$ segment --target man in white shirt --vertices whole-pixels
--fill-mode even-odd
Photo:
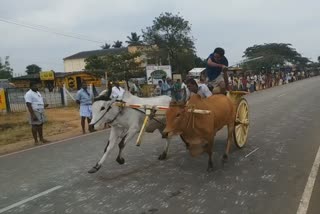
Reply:
[[[113,85],[111,93],[110,98],[117,98],[117,100],[121,100],[125,92],[126,91],[122,88],[120,86],[118,81],[116,81],[114,87]]]
[[[190,92],[187,87],[186,82],[186,80],[183,80],[181,86],[182,94],[182,98],[185,99],[189,98],[190,96]]]
[[[191,78],[192,79],[188,79],[186,82],[187,87],[190,92],[195,94],[199,94],[202,98],[206,98],[213,95],[212,94],[212,93],[207,86],[203,83],[199,83],[199,85],[197,84],[195,80]]]
[[[258,77],[255,73],[254,78],[254,91],[257,91],[257,89]]]
[[[50,142],[43,138],[43,124],[46,120],[44,113],[44,108],[48,106],[49,105],[45,104],[43,98],[38,90],[37,85],[35,82],[30,82],[30,90],[26,93],[24,97],[28,110],[30,114],[30,118],[29,122],[32,127],[32,134],[36,145],[39,144],[38,138],[38,134],[39,136],[40,144]]]

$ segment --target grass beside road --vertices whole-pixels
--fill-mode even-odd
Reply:
[[[46,114],[48,121],[44,125],[44,138],[51,138],[54,140],[54,136],[65,134],[69,136],[75,135],[79,134],[81,130],[80,125],[80,119],[78,109],[74,107],[67,108],[46,109]],[[5,145],[14,144],[19,142],[28,141],[33,141],[31,131],[31,127],[28,122],[29,112],[20,112],[17,113],[0,114],[0,147]]]

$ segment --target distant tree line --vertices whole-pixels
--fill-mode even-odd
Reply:
[[[153,20],[153,24],[142,31],[142,35],[138,35],[135,31],[128,37],[126,42],[129,46],[134,45],[136,46],[143,45],[157,48],[150,48],[143,53],[147,55],[147,63],[150,64],[166,65],[170,64],[174,73],[178,73],[185,75],[190,70],[195,67],[206,67],[206,60],[196,55],[194,44],[194,39],[191,35],[191,24],[179,14],[174,14],[166,12],[161,14]],[[290,63],[296,65],[299,69],[303,69],[314,66],[319,68],[320,58],[318,56],[318,62],[311,62],[308,58],[304,57],[293,48],[291,44],[285,43],[264,43],[266,44],[254,45],[247,48],[244,52],[243,59],[250,59],[263,56],[261,59],[240,64],[244,69],[256,72],[263,70],[268,71],[284,66]],[[129,78],[136,74],[139,69],[139,63],[133,62],[133,58],[142,55],[138,52],[134,54],[123,53],[117,56],[111,55],[103,57],[90,57],[86,60],[87,66],[85,68],[102,76],[104,75],[104,71],[109,71],[110,75],[114,77],[120,76]],[[104,49],[115,48],[119,48],[123,47],[122,42],[118,40],[112,45],[107,43],[100,47]]]
[[[13,74],[13,70],[10,66],[9,60],[9,56],[6,56],[4,61],[4,63],[0,57],[0,79],[7,79],[12,78]]]

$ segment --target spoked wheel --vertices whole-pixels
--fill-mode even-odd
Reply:
[[[247,100],[243,98],[241,98],[239,103],[237,107],[236,114],[235,124],[234,135],[234,140],[237,147],[240,148],[244,147],[247,141],[249,128],[249,112]]]

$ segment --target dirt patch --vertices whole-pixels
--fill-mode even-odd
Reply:
[[[29,112],[22,112],[20,113],[0,114],[0,154],[8,153],[19,150],[35,146],[32,136],[31,127],[28,122]],[[44,138],[52,142],[76,136],[82,135],[79,112],[78,108],[74,107],[69,107],[65,108],[46,109],[46,114],[48,121],[44,125]]]

